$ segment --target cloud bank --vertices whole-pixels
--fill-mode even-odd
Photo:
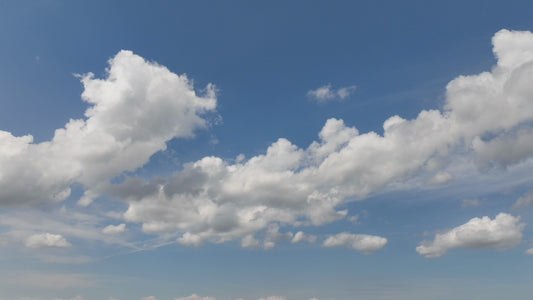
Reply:
[[[477,164],[482,169],[493,166],[507,167],[532,155],[528,143],[516,143],[522,149],[509,157],[508,150],[486,152],[491,143],[520,141],[533,121],[533,102],[529,100],[533,92],[533,34],[529,32],[514,32],[502,30],[493,37],[494,52],[498,61],[492,71],[470,76],[460,76],[449,83],[446,92],[446,101],[443,110],[422,110],[415,119],[407,120],[397,116],[390,117],[383,123],[383,134],[371,132],[361,134],[356,128],[346,126],[343,120],[330,118],[318,134],[319,139],[303,149],[282,138],[271,145],[264,154],[235,161],[211,156],[185,165],[184,169],[167,178],[158,178],[148,181],[138,178],[130,178],[120,185],[111,187],[110,193],[130,204],[123,218],[129,222],[142,223],[143,232],[157,234],[178,233],[180,242],[198,245],[207,240],[217,243],[243,238],[241,245],[252,245],[271,224],[298,226],[311,224],[318,226],[344,218],[349,211],[336,209],[348,200],[362,199],[392,183],[401,182],[420,174],[427,178],[427,183],[437,185],[452,181],[454,176],[438,167],[448,158],[459,153]]]
[[[454,180],[454,175],[442,167],[451,156],[462,155],[477,164],[480,169],[496,167],[503,169],[531,157],[533,150],[531,143],[533,115],[533,33],[503,30],[495,34],[492,40],[497,63],[491,71],[469,76],[459,76],[447,85],[445,103],[442,110],[423,110],[411,121],[394,115],[383,122],[383,133],[372,132],[360,133],[356,127],[347,126],[342,119],[328,119],[318,134],[318,139],[306,147],[300,147],[283,138],[278,139],[262,154],[250,158],[228,159],[210,156],[186,164],[171,176],[150,179],[130,177],[118,184],[110,184],[113,178],[145,165],[153,154],[166,148],[166,142],[174,138],[192,137],[196,130],[209,126],[205,114],[216,109],[214,86],[208,85],[203,96],[197,94],[186,76],[174,74],[164,67],[145,60],[129,51],[122,51],[110,60],[106,78],[96,79],[93,74],[80,76],[84,89],[82,97],[90,106],[85,113],[85,119],[71,120],[63,128],[57,129],[51,141],[34,144],[30,135],[18,137],[0,130],[0,206],[33,205],[63,201],[71,194],[70,185],[77,183],[83,185],[85,193],[78,203],[88,206],[94,198],[104,193],[126,203],[128,207],[121,217],[124,221],[142,224],[143,233],[160,235],[186,245],[197,246],[207,241],[215,243],[238,240],[246,247],[262,245],[264,249],[272,249],[279,241],[295,239],[293,234],[283,228],[310,225],[319,226],[345,218],[349,211],[339,208],[348,201],[360,200],[394,183],[403,182],[414,176],[423,176],[430,185],[444,184]],[[328,237],[328,245],[345,245],[368,253],[379,248],[362,246],[369,238],[375,245],[384,245],[387,239],[356,233],[343,233],[335,237]],[[346,98],[351,90],[334,90],[327,86],[311,92],[317,99]],[[108,227],[107,233],[120,231],[120,228]],[[441,252],[422,249],[430,256]],[[514,144],[513,151],[507,151],[507,144]]]

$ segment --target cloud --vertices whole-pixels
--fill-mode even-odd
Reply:
[[[146,297],[144,297],[140,300],[156,300],[158,299],[154,296],[150,296]]]
[[[246,248],[255,248],[260,246],[260,241],[254,238],[255,237],[251,234],[250,234],[248,235],[247,235],[241,239],[241,247]]]
[[[260,300],[287,300],[287,298],[282,296],[271,296],[269,297],[257,299]]]
[[[514,203],[513,208],[516,209],[524,208],[530,206],[533,202],[533,191],[530,191],[521,197]]]
[[[298,231],[293,237],[291,241],[292,244],[298,243],[303,241],[311,243],[314,243],[317,239],[318,238],[314,235],[308,235],[301,231]]]
[[[448,182],[451,181],[454,177],[453,175],[445,171],[441,171],[436,174],[430,179],[430,183],[435,184],[443,184]]]
[[[346,201],[360,200],[393,184],[421,175],[426,183],[444,183],[453,179],[456,174],[434,163],[458,155],[476,163],[482,169],[496,166],[500,170],[531,157],[530,136],[533,117],[533,84],[533,33],[502,30],[495,34],[493,42],[497,63],[491,71],[469,76],[459,76],[446,86],[446,101],[442,110],[422,110],[414,120],[393,116],[384,121],[382,135],[375,132],[362,133],[338,119],[328,119],[318,134],[318,139],[306,147],[298,147],[283,137],[271,144],[264,153],[248,158],[242,156],[237,160],[209,156],[186,164],[171,176],[150,179],[130,178],[119,184],[110,184],[113,178],[145,165],[153,154],[165,149],[168,140],[193,136],[195,131],[210,125],[205,113],[214,112],[216,105],[214,86],[208,85],[204,96],[198,96],[186,76],[174,74],[164,67],[147,61],[129,51],[122,51],[109,61],[108,75],[100,80],[89,74],[80,77],[85,89],[81,97],[90,105],[84,119],[70,120],[64,127],[57,130],[50,141],[35,144],[31,135],[16,137],[5,131],[0,131],[0,205],[32,205],[62,201],[70,195],[71,184],[81,184],[86,190],[79,203],[86,205],[103,193],[124,201],[128,207],[122,216],[125,222],[141,223],[143,231],[187,245],[199,245],[206,241],[217,243],[241,239],[242,246],[274,247],[280,241],[294,238],[286,228],[308,225],[319,226],[345,218],[349,212],[342,208]],[[51,232],[123,244],[121,238],[102,234],[101,227],[77,225],[74,229],[60,229],[59,222],[47,219],[47,225],[59,229]],[[335,90],[328,85],[309,94],[325,100],[347,98],[352,88]],[[22,226],[25,234],[36,234],[38,227],[10,218],[1,221],[11,227]],[[502,145],[514,142],[520,147],[510,154]]]
[[[276,244],[283,241],[290,240],[293,236],[294,235],[290,232],[282,233],[279,232],[279,226],[275,224],[271,224],[264,233],[263,246],[265,250],[269,250],[275,248]]]
[[[353,234],[345,232],[327,237],[323,244],[324,247],[347,247],[356,250],[364,252],[366,254],[371,254],[383,248],[387,243],[387,239],[382,237],[370,235],[362,234]]]
[[[415,119],[408,120],[395,115],[383,122],[383,135],[373,132],[361,133],[354,127],[349,127],[340,119],[328,119],[318,134],[318,139],[305,148],[298,147],[282,137],[269,146],[264,153],[246,159],[230,160],[209,156],[184,165],[183,169],[168,177],[158,177],[148,181],[140,178],[129,178],[122,184],[110,186],[107,192],[129,204],[123,218],[129,222],[142,223],[142,230],[147,234],[176,235],[180,244],[199,245],[205,240],[217,243],[240,239],[243,247],[255,247],[260,243],[272,245],[265,235],[270,225],[291,226],[313,225],[318,226],[339,220],[348,216],[348,211],[339,209],[348,199],[360,200],[394,183],[403,182],[418,175],[425,178],[417,188],[425,188],[426,183],[442,184],[452,180],[455,174],[445,168],[444,162],[455,156],[478,164],[481,169],[496,165],[503,171],[507,165],[518,163],[532,154],[526,146],[510,159],[502,159],[506,151],[504,147],[489,155],[483,145],[503,141],[514,141],[530,128],[533,120],[533,102],[529,100],[533,92],[533,49],[529,47],[533,40],[533,33],[501,30],[493,38],[494,49],[498,62],[492,71],[470,76],[459,76],[447,85],[444,110],[422,110]]]
[[[61,248],[70,247],[71,245],[64,237],[58,234],[42,233],[44,234],[36,234],[31,236],[26,239],[25,243],[26,247],[31,248],[40,248],[57,247]]]
[[[123,222],[122,224],[116,225],[109,225],[102,229],[102,233],[107,234],[114,235],[122,233],[126,231],[126,226]]]
[[[472,145],[478,156],[478,161],[481,161],[485,165],[503,166],[504,167],[518,162],[530,156],[533,151],[533,129],[529,128],[522,128],[524,129],[513,130],[507,135],[500,136],[488,141],[484,141],[479,137],[477,137],[473,140]],[[508,146],[512,144],[512,148]]]
[[[289,240],[294,237],[292,232],[280,233],[279,230],[279,225],[275,224],[270,224],[267,228],[262,234],[262,248],[266,250],[270,250],[275,248],[277,243],[284,241]],[[241,246],[245,248],[256,248],[261,246],[261,242],[255,238],[253,234],[249,234],[241,239]]]
[[[530,248],[526,250],[525,253],[529,255],[533,255],[533,248]]]
[[[419,254],[429,258],[438,257],[443,255],[449,250],[457,248],[478,249],[485,249],[504,250],[512,248],[521,243],[522,239],[522,232],[525,226],[524,222],[519,224],[520,218],[504,213],[500,213],[492,220],[487,216],[480,218],[473,218],[466,223],[460,226],[436,235],[433,241],[424,241],[415,249]]]
[[[76,206],[71,209],[62,208],[56,211],[22,210],[10,211],[0,214],[0,225],[3,229],[0,233],[0,245],[6,247],[25,245],[28,237],[35,235],[44,235],[43,232],[48,232],[62,236],[65,240],[77,239],[89,241],[96,241],[105,244],[113,244],[118,245],[132,249],[139,249],[142,248],[126,240],[126,235],[110,235],[102,233],[102,224],[109,224],[109,218],[92,214],[82,213],[78,211],[85,208]],[[88,257],[78,256],[67,256],[64,254],[60,257],[45,256],[43,253],[32,253],[36,258],[46,262],[63,263],[82,263],[87,262]]]
[[[166,142],[174,138],[192,137],[196,129],[205,128],[208,124],[202,115],[215,109],[216,103],[213,85],[208,85],[204,96],[198,96],[194,91],[191,83],[185,75],[176,75],[163,66],[147,61],[131,52],[122,50],[110,60],[106,78],[97,80],[92,73],[79,76],[84,88],[81,98],[91,106],[85,111],[85,119],[72,119],[62,128],[56,130],[52,140],[34,144],[32,135],[17,137],[6,131],[0,131],[0,205],[31,205],[41,203],[59,202],[65,200],[71,193],[70,186],[74,183],[79,183],[88,188],[79,204],[87,205],[99,194],[99,189],[108,184],[110,180],[126,171],[133,171],[146,164],[154,153],[166,149]]]
[[[356,86],[354,85],[340,88],[336,90],[332,88],[331,84],[327,84],[318,88],[315,90],[311,90],[307,92],[307,96],[312,99],[320,103],[335,101],[341,101],[347,98],[356,90]]]

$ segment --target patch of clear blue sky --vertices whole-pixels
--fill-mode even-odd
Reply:
[[[489,69],[494,63],[490,39],[498,29],[533,30],[532,1],[178,1],[0,1],[0,129],[19,135],[31,133],[37,141],[47,140],[71,118],[81,118],[86,105],[80,101],[81,85],[71,74],[93,72],[103,76],[107,60],[121,49],[129,49],[178,73],[187,73],[199,89],[211,81],[220,89],[218,110],[224,122],[198,135],[197,139],[171,141],[170,148],[176,153],[158,154],[140,174],[148,176],[171,172],[175,166],[169,163],[168,155],[174,155],[183,163],[211,154],[230,158],[242,153],[251,156],[262,152],[280,136],[304,148],[310,143],[328,118],[339,118],[362,131],[381,131],[382,122],[394,114],[412,119],[421,109],[441,108],[446,82],[461,74],[472,74]],[[196,249],[175,245],[148,252],[116,256],[104,261],[86,265],[54,266],[57,271],[86,272],[103,276],[101,289],[63,290],[64,297],[82,294],[89,299],[105,299],[110,296],[131,299],[154,295],[162,299],[194,293],[224,297],[251,297],[281,294],[295,299],[322,298],[351,299],[357,294],[366,299],[378,299],[389,294],[422,295],[455,289],[465,292],[459,296],[478,295],[486,287],[489,297],[523,295],[531,278],[532,261],[522,256],[523,248],[505,252],[454,250],[439,260],[422,259],[413,249],[424,237],[422,232],[457,226],[472,217],[473,212],[460,209],[460,195],[434,202],[406,201],[414,198],[437,197],[430,192],[413,195],[409,193],[377,196],[364,202],[347,204],[351,211],[361,214],[361,224],[336,223],[313,230],[316,234],[338,232],[342,230],[381,235],[389,238],[389,245],[371,257],[341,249],[323,249],[317,246],[280,244],[277,249],[269,252],[241,250],[237,244],[209,245]],[[346,102],[318,105],[306,98],[307,91],[328,83],[336,87],[358,85],[355,92]],[[479,211],[492,217],[510,205],[519,194],[497,194],[481,195],[490,203]],[[20,266],[20,261],[2,262],[7,269]],[[503,197],[511,200],[504,204],[495,204]],[[25,266],[38,268],[39,264],[25,262]],[[208,143],[215,137],[219,144]],[[382,294],[372,294],[377,288]]]

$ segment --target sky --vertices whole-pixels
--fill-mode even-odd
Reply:
[[[527,299],[533,292],[533,24],[531,1],[228,1],[0,1],[0,299],[83,300],[239,300],[466,299]]]

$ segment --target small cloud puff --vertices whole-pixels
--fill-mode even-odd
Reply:
[[[371,254],[383,248],[387,243],[387,239],[382,237],[370,235],[362,234],[353,234],[344,232],[338,234],[329,236],[324,242],[323,245],[325,247],[347,247],[356,250],[364,252],[366,254]]]
[[[298,243],[303,241],[311,243],[314,243],[317,239],[317,237],[313,235],[308,235],[301,231],[298,231],[293,237],[291,241],[292,244]]]
[[[62,235],[56,234],[45,233],[43,234],[35,234],[27,238],[25,242],[26,247],[31,248],[38,248],[57,247],[62,248],[66,247],[70,247],[71,245]]]
[[[331,84],[327,84],[316,89],[308,91],[307,94],[308,97],[320,103],[323,103],[333,101],[340,101],[344,100],[350,96],[356,89],[355,85],[344,87],[337,89],[332,89]]]
[[[122,233],[126,231],[126,226],[123,222],[122,224],[116,225],[109,225],[102,229],[102,233],[110,235],[116,235]]]

